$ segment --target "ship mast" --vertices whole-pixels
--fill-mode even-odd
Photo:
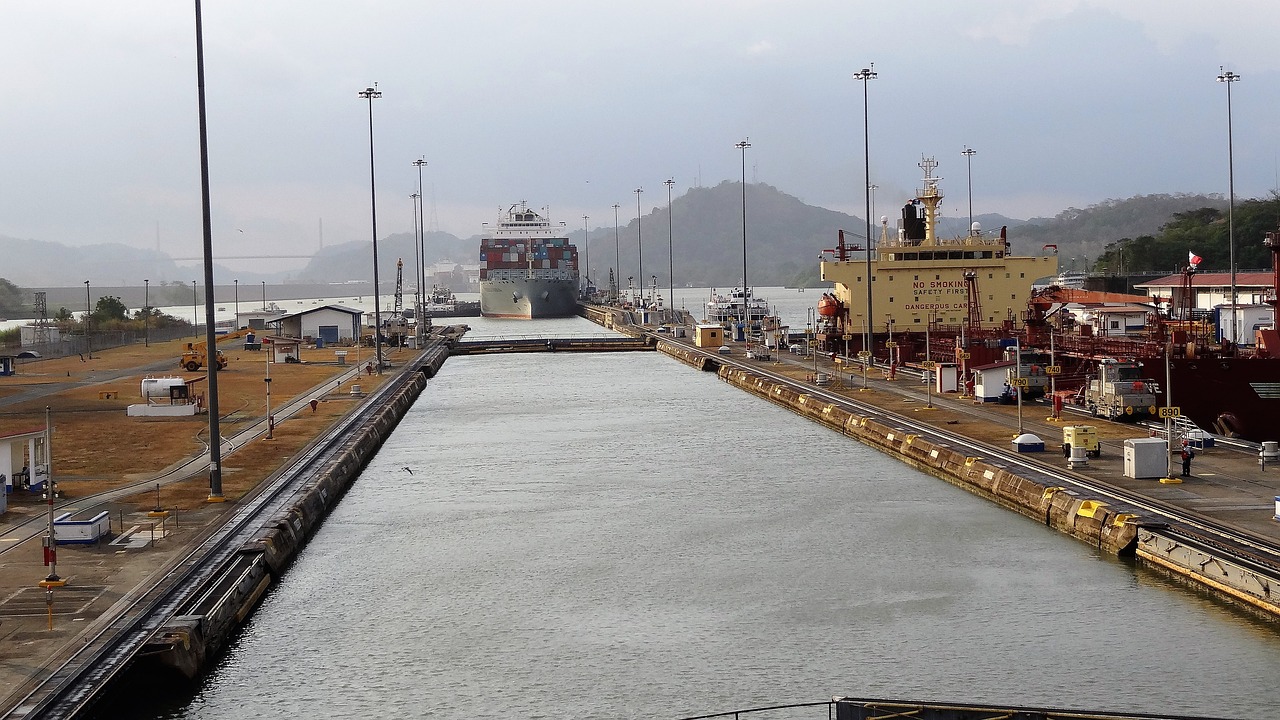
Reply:
[[[925,215],[926,227],[925,238],[922,245],[937,245],[936,228],[938,209],[943,199],[943,195],[937,184],[942,178],[933,176],[933,170],[939,165],[933,156],[926,157],[922,155],[922,161],[918,164],[925,172],[923,189],[917,190],[917,197],[925,206]]]

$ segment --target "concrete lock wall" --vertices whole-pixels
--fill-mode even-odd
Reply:
[[[417,365],[408,369],[399,389],[386,398],[365,424],[350,434],[337,451],[302,480],[293,492],[294,501],[264,522],[251,539],[242,545],[225,567],[191,596],[216,595],[220,600],[210,607],[188,608],[164,625],[138,655],[142,671],[157,670],[191,679],[199,675],[239,625],[249,616],[271,584],[279,578],[367,464],[448,357],[447,348],[420,358]],[[210,589],[219,589],[219,593],[205,593]]]
[[[815,396],[799,392],[791,386],[760,377],[741,369],[726,366],[719,369],[719,376],[729,383],[893,456],[912,466],[1113,554],[1131,554],[1135,551],[1139,522],[1131,515],[1116,514],[1102,501],[1062,492],[1061,488],[1045,486],[985,461],[935,444],[915,434],[905,433],[849,411]]]

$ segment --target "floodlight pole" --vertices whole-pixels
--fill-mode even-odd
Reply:
[[[879,77],[874,70],[874,62],[854,74],[853,79],[862,81],[864,86],[864,146],[866,205],[866,262],[867,284],[867,317],[871,319],[873,311],[872,268],[871,259],[872,249],[871,226],[871,184],[869,176],[869,129],[868,98],[868,81]],[[870,323],[868,323],[868,334],[864,339],[864,349],[871,351],[873,342],[870,333]]]
[[[373,249],[374,308],[375,318],[375,363],[378,374],[382,375],[383,363],[383,358],[381,350],[381,329],[379,287],[378,246],[376,224],[376,195],[374,153],[374,139],[372,105],[372,100],[382,96],[375,81],[373,86],[358,92],[358,98],[368,100],[370,162],[371,208],[371,218]]]

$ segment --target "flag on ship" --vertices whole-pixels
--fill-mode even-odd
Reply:
[[[1188,254],[1189,259],[1189,263],[1193,269],[1197,267],[1202,262],[1202,258],[1194,253],[1193,251],[1189,251]]]

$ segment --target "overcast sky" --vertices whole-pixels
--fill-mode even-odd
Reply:
[[[1231,86],[1237,198],[1263,196],[1280,178],[1280,53],[1274,51],[1280,4],[1272,0],[980,0],[920,2],[832,0],[460,1],[213,0],[204,2],[204,40],[215,255],[299,254],[329,243],[369,239],[369,106],[356,93],[376,81],[384,96],[373,103],[380,236],[411,230],[416,158],[425,157],[428,227],[469,237],[511,202],[526,200],[574,228],[611,226],[616,202],[624,224],[636,214],[636,187],[646,212],[667,200],[663,179],[675,178],[674,194],[742,176],[742,155],[733,145],[749,136],[745,175],[814,204],[863,216],[863,85],[851,75],[873,61],[879,77],[869,83],[870,163],[878,215],[894,212],[919,186],[921,154],[937,156],[948,216],[968,216],[964,146],[971,146],[973,210],[1024,218],[1141,193],[1228,193],[1226,85],[1215,81],[1221,64],[1243,77]],[[201,224],[193,3],[170,0],[5,0],[0,12],[0,235],[72,243],[119,242],[189,257],[200,253]]]

